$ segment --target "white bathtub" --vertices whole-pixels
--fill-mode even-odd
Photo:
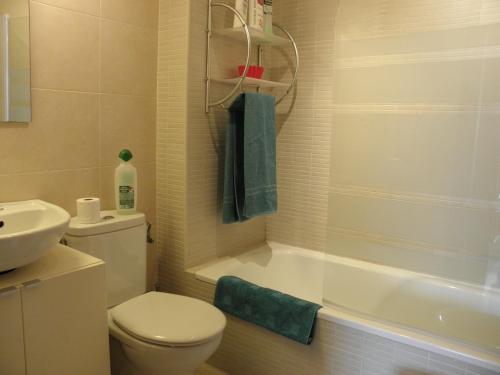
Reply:
[[[270,242],[264,246],[235,257],[225,257],[190,270],[197,279],[214,284],[222,275],[234,275],[259,285],[281,291],[300,298],[319,303],[326,306],[319,311],[318,317],[416,347],[448,356],[495,371],[500,371],[500,291],[491,289],[487,290],[426,275],[351,259],[330,255]]]

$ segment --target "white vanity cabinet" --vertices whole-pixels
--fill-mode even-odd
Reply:
[[[0,374],[25,375],[24,347],[23,332],[22,309],[20,290],[17,286],[0,290]]]
[[[7,274],[0,275],[0,375],[109,375],[109,355],[105,271],[104,263],[98,259],[58,244],[49,254],[32,264]]]

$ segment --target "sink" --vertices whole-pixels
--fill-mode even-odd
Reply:
[[[71,216],[63,209],[55,205],[39,200],[29,200],[25,201],[6,203],[0,203],[0,272],[11,270],[32,263],[44,255],[59,242],[66,230]]]

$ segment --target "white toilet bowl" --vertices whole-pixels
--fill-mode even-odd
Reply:
[[[202,365],[218,348],[226,322],[224,315],[216,308],[202,301],[187,297],[165,293],[151,292],[135,298],[115,307],[108,312],[108,319],[110,335],[120,343],[123,353],[133,368],[127,370],[127,373],[146,375],[193,375],[196,369]]]
[[[146,267],[147,261],[146,233],[147,228],[144,214],[119,215],[114,211],[101,211],[102,220],[94,224],[81,224],[77,218],[72,218],[65,238],[69,246],[106,261],[108,306],[112,308],[108,312],[111,349],[111,365],[114,375],[192,375],[197,368],[215,352],[221,340],[226,321],[224,314],[213,306],[203,301],[183,296],[165,293],[152,292],[144,294],[146,287]]]

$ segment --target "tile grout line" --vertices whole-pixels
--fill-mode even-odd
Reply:
[[[157,28],[151,28],[124,21],[105,17],[102,16],[102,3],[100,0],[99,11],[99,15],[96,15],[82,11],[77,10],[64,7],[52,4],[48,4],[43,2],[39,0],[31,0],[32,3],[35,3],[40,5],[65,11],[72,13],[97,19],[100,19],[112,22],[130,26],[135,27],[144,31],[157,32]]]
[[[85,171],[100,170],[106,168],[114,168],[114,165],[105,165],[101,166],[97,165],[96,166],[80,167],[73,168],[53,169],[40,170],[26,171],[14,173],[0,173],[0,178],[10,177],[17,176],[22,176],[44,174],[57,173],[70,172]],[[155,161],[147,161],[145,162],[137,163],[136,166],[151,166],[155,164]]]
[[[32,87],[32,90],[45,91],[58,92],[75,94],[98,95],[117,96],[137,98],[155,99],[155,96],[144,95],[130,94],[121,93],[113,92],[99,92],[99,88],[96,92],[88,91],[72,90],[62,89],[46,88],[36,87]],[[98,82],[101,78],[98,76]],[[99,71],[98,75],[100,74]]]
[[[102,26],[102,0],[99,0],[99,8],[98,31],[98,70],[97,74],[98,78],[98,140],[97,138],[98,146],[98,163],[99,167],[98,184],[99,196],[103,195],[102,167],[103,160],[102,151],[102,49],[103,45]]]
[[[0,178],[3,177],[24,176],[31,175],[46,174],[55,173],[70,172],[85,171],[100,170],[99,166],[93,166],[91,167],[72,168],[60,169],[53,169],[29,171],[14,173],[0,174]]]

